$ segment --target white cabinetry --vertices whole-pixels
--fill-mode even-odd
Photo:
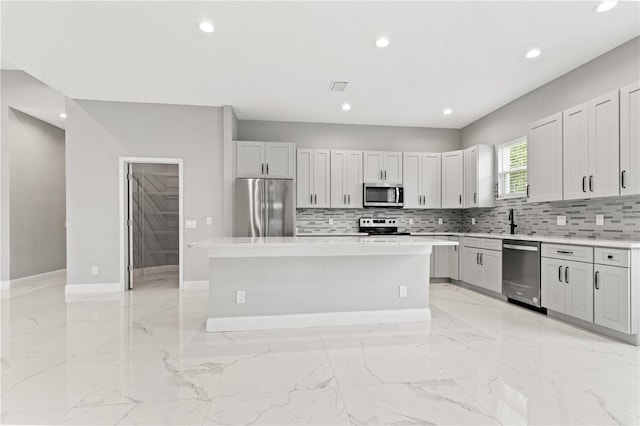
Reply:
[[[541,305],[548,309],[593,323],[593,265],[592,248],[543,244],[542,249],[541,270]],[[587,261],[570,260],[573,256]],[[582,255],[587,252],[587,256]]]
[[[414,152],[414,153],[403,153],[403,175],[404,199],[404,208],[426,209],[427,208],[441,208],[441,154],[437,153],[426,153]]]
[[[619,143],[619,91],[616,90],[593,100],[589,102],[589,140],[588,144],[589,160],[589,170],[588,185],[590,197],[603,197],[619,195],[620,187],[619,174],[620,170]]]
[[[500,294],[502,290],[502,253],[501,249],[502,241],[498,239],[470,238],[465,237],[462,241],[462,245],[460,263],[460,279],[466,282],[486,289]]]
[[[294,159],[295,151],[295,144],[291,143],[267,142],[239,141],[236,144],[236,177],[241,178],[261,178],[266,177],[270,178],[293,179],[295,174],[295,163]]]
[[[326,208],[330,206],[330,150],[312,149],[297,149],[297,180],[296,185],[297,197],[297,207],[302,208]]]
[[[627,195],[640,194],[640,87],[640,83],[637,82],[620,89],[620,166],[621,170],[620,183],[620,191],[622,195]]]
[[[363,208],[363,203],[362,199],[363,191],[363,168],[362,151],[331,150],[331,208]]]
[[[588,146],[588,103],[583,104],[567,109],[563,114],[563,198],[566,200],[588,198],[588,192],[589,159]]]
[[[534,202],[562,200],[563,195],[562,156],[562,113],[558,113],[538,121],[530,125],[527,146],[527,179],[528,183],[527,192],[529,200]]]
[[[458,151],[447,152],[442,154],[442,208],[463,208],[464,170],[464,151],[460,150]]]
[[[402,160],[403,152],[368,151],[364,151],[364,183],[379,183],[402,184],[403,170]]]
[[[459,278],[459,252],[460,254],[459,246],[449,246],[449,278],[456,280],[460,279]],[[459,242],[459,237],[449,237],[448,240]]]
[[[494,172],[495,168],[495,147],[487,145],[478,145],[467,149],[464,152],[464,207],[468,208],[479,207],[493,207],[495,204],[494,187],[496,181]]]
[[[594,323],[628,334],[637,332],[631,319],[632,318],[630,253],[628,250],[595,248],[594,281]]]

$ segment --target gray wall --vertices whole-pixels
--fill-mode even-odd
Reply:
[[[10,186],[11,154],[9,135],[9,112],[11,107],[19,109],[27,109],[35,111],[60,112],[64,111],[65,103],[65,97],[59,93],[38,80],[21,71],[0,70],[0,194],[2,202],[0,204],[0,281],[8,282],[11,276],[10,269],[10,243],[11,237],[10,232],[11,222],[10,218],[11,202]]]
[[[528,125],[535,121],[636,81],[640,80],[640,37],[636,37],[620,46],[519,98],[462,129],[462,144],[464,148],[479,144],[489,144],[498,145],[526,135]],[[543,55],[539,60],[544,60]]]
[[[238,127],[238,140],[251,141],[267,141],[296,142],[298,148],[315,148],[367,150],[412,151],[439,152],[460,149],[461,135],[459,130],[448,129],[361,125],[312,123],[279,122],[244,120],[239,120]]]
[[[130,103],[68,100],[67,105],[67,248],[67,284],[118,283],[120,277],[119,224],[118,173],[119,157],[155,157],[182,158],[184,162],[184,220],[197,220],[198,228],[184,230],[184,281],[208,280],[208,260],[206,254],[200,250],[186,247],[189,242],[208,239],[222,234],[223,202],[223,139],[222,108]],[[96,277],[90,274],[92,265],[99,266],[99,273]],[[214,226],[207,226],[205,220],[208,216],[213,217]]]
[[[10,163],[10,234],[10,278],[14,279],[64,269],[66,264],[65,221],[65,131],[18,111],[12,109],[9,113],[9,137],[11,154]]]

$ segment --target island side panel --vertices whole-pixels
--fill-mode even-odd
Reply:
[[[420,319],[429,319],[429,254],[413,254],[411,255],[337,256],[210,258],[210,296],[208,330],[211,321],[219,318],[266,317],[293,315],[319,314],[330,322],[331,314],[362,312],[373,314],[377,312],[423,310]],[[244,291],[246,300],[244,304],[235,303],[237,291]],[[400,286],[407,286],[407,297],[400,297]],[[367,315],[367,320],[356,320],[355,323],[370,322],[375,315]],[[380,316],[379,322],[385,322],[385,316]]]

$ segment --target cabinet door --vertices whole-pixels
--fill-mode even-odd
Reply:
[[[463,182],[463,151],[453,151],[442,154],[442,208],[462,208]]]
[[[619,93],[617,90],[589,102],[589,187],[591,197],[603,197],[619,195],[620,187],[619,175],[620,171],[619,144]]]
[[[481,263],[483,275],[483,287],[494,292],[498,293],[502,292],[502,251],[484,250],[481,253]]]
[[[625,333],[630,333],[630,269],[611,266],[595,265],[594,302],[594,323]]]
[[[328,208],[330,204],[330,150],[325,150],[315,149],[313,153],[313,187],[314,200],[313,207],[322,208]]]
[[[266,177],[282,179],[290,179],[294,178],[295,172],[295,164],[294,160],[295,150],[295,144],[289,143],[267,142],[266,141],[265,146]]]
[[[404,208],[410,208],[414,209],[419,208],[424,208],[422,201],[422,153],[404,153],[403,160],[403,168]]]
[[[346,173],[345,190],[347,197],[347,204],[349,208],[363,208],[363,166],[362,151],[347,151],[346,158]]]
[[[564,313],[565,309],[565,295],[564,270],[564,262],[561,260],[543,257],[541,260],[541,306],[557,312]]]
[[[347,207],[346,186],[347,160],[347,151],[341,150],[331,150],[331,160],[330,179],[331,195],[330,208],[343,208]]]
[[[464,204],[465,208],[478,207],[478,151],[477,147],[472,147],[464,151],[463,158],[464,156]]]
[[[384,155],[383,164],[384,176],[387,183],[394,184],[403,184],[403,152],[385,152]]]
[[[445,278],[449,276],[449,246],[433,246],[433,252],[435,256],[434,276],[440,278]]]
[[[640,83],[636,82],[621,89],[620,98],[620,146],[621,176],[621,194],[625,195],[640,194],[640,167],[637,166],[640,161]]]
[[[593,264],[573,261],[565,261],[565,265],[563,277],[565,282],[565,314],[590,322],[593,322],[593,315],[594,311],[593,304]]]
[[[265,142],[254,142],[238,141],[236,144],[236,177],[241,178],[258,178],[263,177],[264,173],[265,155]]]
[[[459,246],[449,246],[449,278],[457,280],[459,279]],[[458,241],[458,237],[448,237],[452,241]]]
[[[313,201],[312,197],[313,189],[313,167],[314,163],[313,158],[313,149],[297,149],[297,168],[296,191],[297,207],[304,208],[313,207]]]
[[[562,164],[562,113],[558,113],[529,125],[529,134],[527,146],[528,164],[527,168],[528,190],[529,200],[534,202],[562,200],[563,193]]]
[[[575,107],[569,109],[563,112],[563,194],[564,200],[583,199],[589,197],[588,188],[589,162],[588,147],[588,133],[589,129],[588,122],[588,106],[586,102]]]
[[[383,152],[379,151],[364,151],[364,183],[380,183],[384,180],[382,178],[383,162]]]
[[[462,281],[478,286],[482,286],[482,268],[479,263],[479,255],[480,251],[476,249],[465,247],[461,248],[461,257],[460,272]]]
[[[441,167],[442,155],[438,153],[428,153],[422,155],[421,179],[421,183],[423,199],[423,203],[422,207],[432,209],[437,208],[441,208],[442,204],[442,199],[441,194],[442,190]],[[406,189],[407,182],[404,181],[403,184]],[[405,163],[402,168],[406,167]]]

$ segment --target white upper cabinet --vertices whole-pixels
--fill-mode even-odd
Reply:
[[[377,183],[402,184],[403,171],[403,167],[402,163],[403,153],[399,152],[369,151],[364,151],[364,183]]]
[[[588,198],[588,180],[589,170],[588,135],[589,130],[588,121],[588,104],[584,103],[566,110],[563,113],[563,191],[565,200],[578,199]]]
[[[243,178],[270,178],[293,179],[295,175],[295,143],[238,141],[236,144],[236,177]]]
[[[494,190],[496,181],[495,176],[495,147],[488,145],[476,145],[464,151],[464,207],[468,208],[477,207],[493,207],[495,204],[495,197]]]
[[[297,181],[296,183],[297,207],[302,208],[308,207],[319,208],[328,208],[330,205],[330,151],[319,149],[297,149]]]
[[[435,208],[441,208],[441,154],[437,153],[427,153],[415,152],[413,153],[404,153],[403,158],[403,173],[404,201],[404,208],[414,208],[418,209]]]
[[[464,151],[461,150],[457,151],[447,152],[442,154],[442,208],[463,208],[464,171],[464,164],[463,155]]]
[[[620,191],[622,195],[627,195],[640,194],[640,82],[637,82],[624,87],[620,90],[620,166],[621,170],[620,174]]]
[[[529,201],[536,202],[562,200],[563,194],[562,159],[562,113],[557,113],[553,115],[538,121],[530,125],[527,146],[527,178],[528,184],[527,191]]]
[[[617,90],[589,102],[589,175],[588,179],[589,195],[593,197],[603,197],[619,195],[620,187],[619,175],[620,171],[619,142],[619,91]]]
[[[362,151],[331,150],[331,202],[330,204],[332,208],[362,208],[363,178],[363,168]]]

